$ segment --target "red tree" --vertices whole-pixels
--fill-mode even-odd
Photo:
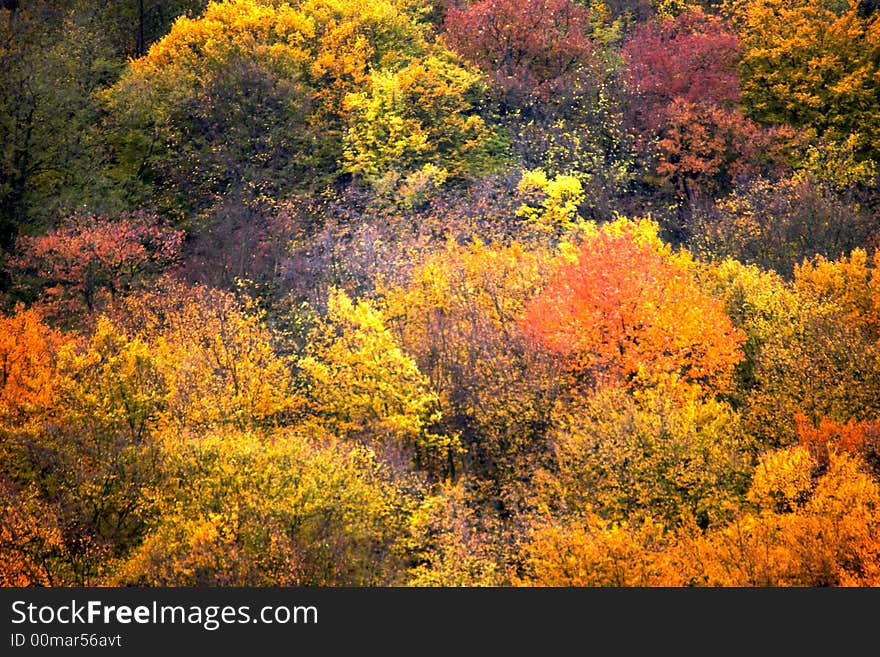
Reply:
[[[450,8],[445,20],[443,37],[448,45],[487,73],[500,93],[507,108],[521,107],[535,100],[546,101],[562,93],[569,94],[589,77],[589,70],[593,62],[593,46],[589,38],[589,11],[569,0],[483,0],[466,5]]]
[[[48,311],[58,318],[68,321],[82,311],[93,312],[102,294],[115,295],[129,290],[141,280],[159,272],[176,260],[183,240],[183,231],[166,228],[154,215],[134,214],[111,218],[86,214],[76,214],[65,219],[60,227],[40,236],[22,236],[17,243],[18,255],[11,260],[11,268],[16,275],[34,277],[42,290]]]
[[[737,36],[719,19],[696,10],[683,13],[674,19],[648,22],[636,28],[624,46],[623,53],[627,68],[625,77],[629,95],[633,125],[643,151],[655,150],[657,160],[656,173],[681,196],[686,196],[694,186],[712,192],[728,186],[738,174],[745,172],[756,173],[763,167],[772,169],[779,165],[780,159],[775,148],[776,132],[762,127],[745,117],[740,108],[740,81],[737,69],[740,54]]]
[[[691,11],[661,22],[649,21],[636,28],[624,46],[623,53],[627,65],[626,80],[629,90],[636,100],[633,110],[638,121],[648,127],[655,129],[663,127],[667,107],[676,98],[691,103],[735,108],[740,99],[740,81],[736,66],[740,56],[737,35],[725,27],[721,20],[698,11]]]

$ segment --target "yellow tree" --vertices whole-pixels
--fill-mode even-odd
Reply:
[[[350,94],[344,99],[348,114],[348,129],[344,154],[345,169],[369,179],[376,179],[395,172],[414,172],[427,164],[436,167],[452,178],[461,178],[469,174],[485,173],[494,167],[505,145],[475,110],[481,96],[485,94],[485,83],[478,72],[465,68],[448,52],[424,57],[398,70],[383,70],[372,73],[370,90]]]
[[[550,179],[542,169],[535,169],[524,172],[517,186],[517,191],[526,198],[526,202],[517,209],[516,214],[522,217],[540,232],[556,237],[575,228],[579,222],[578,206],[586,200],[581,181],[575,176],[559,174]]]
[[[648,521],[642,523],[610,522],[589,511],[581,517],[563,522],[543,522],[532,527],[522,550],[523,574],[515,579],[515,584],[521,586],[576,587],[640,587],[664,585],[664,576],[668,560],[665,553],[669,539],[665,534],[661,525]]]
[[[447,457],[447,450],[456,450],[456,439],[431,431],[440,419],[438,398],[412,358],[399,347],[393,335],[385,325],[384,315],[367,300],[354,301],[341,289],[332,289],[328,301],[326,318],[316,326],[310,335],[305,355],[296,362],[304,375],[309,411],[317,416],[337,435],[355,437],[384,450],[411,450],[417,466],[435,470]]]
[[[693,520],[703,527],[726,519],[742,500],[752,467],[753,449],[750,438],[744,433],[738,413],[727,404],[710,398],[699,387],[671,378],[645,390],[629,391],[622,387],[607,387],[586,397],[559,401],[547,438],[552,456],[542,477],[543,486],[533,494],[548,511],[560,516],[593,512],[612,522],[640,522],[649,518],[670,529]]]
[[[543,434],[557,390],[561,384],[553,359],[530,349],[516,320],[542,280],[553,256],[543,248],[531,249],[521,244],[484,243],[477,239],[464,246],[452,241],[420,261],[405,284],[384,286],[382,299],[391,326],[439,395],[446,434],[459,435],[466,451],[453,465],[487,484],[486,499],[506,495],[508,504],[528,494],[520,488],[535,464],[531,462],[543,451]]]
[[[880,251],[875,251],[872,257],[863,248],[855,248],[847,255],[833,261],[820,256],[803,262],[795,268],[795,289],[804,300],[816,304],[830,304],[840,315],[842,320],[862,329],[868,339],[880,339],[880,279],[877,275],[877,270],[880,265]]]
[[[826,141],[843,145],[851,138],[855,140],[854,150],[857,160],[877,160],[880,153],[880,56],[880,16],[876,12],[866,17],[861,13],[859,0],[833,4],[825,0],[762,0],[758,2],[734,2],[732,12],[742,49],[742,101],[747,112],[757,120],[767,123],[783,123],[810,130]]]
[[[128,339],[107,317],[98,317],[93,335],[53,337],[53,332],[43,326],[42,339],[50,338],[51,351],[40,353],[46,346],[28,336],[39,324],[16,336],[29,348],[28,359],[8,359],[6,394],[14,391],[11,383],[26,384],[5,407],[0,429],[0,451],[3,455],[2,478],[5,501],[19,500],[21,509],[6,515],[8,533],[21,536],[23,550],[32,562],[40,564],[46,579],[55,584],[85,584],[97,582],[113,558],[137,542],[151,510],[143,490],[157,475],[151,428],[164,402],[164,382],[144,341]],[[22,520],[31,512],[40,514],[32,518],[33,531],[23,533]],[[32,311],[23,311],[22,318],[27,318]]]
[[[165,397],[158,421],[162,427],[190,428],[229,425],[245,428],[281,423],[295,409],[297,403],[292,386],[292,362],[276,353],[272,334],[263,321],[263,313],[248,302],[240,302],[230,293],[199,286],[189,286],[166,278],[152,290],[133,295],[120,306],[117,320],[128,333],[146,343],[165,382]]]
[[[242,431],[231,426],[167,436],[162,441],[162,479],[154,491],[159,511],[141,544],[126,556],[108,581],[117,585],[180,586],[376,586],[394,583],[398,570],[394,544],[403,532],[411,502],[390,477],[371,450],[337,439],[313,427]]]
[[[776,272],[764,270],[754,265],[745,265],[735,259],[727,258],[698,269],[697,276],[700,286],[712,296],[720,300],[732,323],[746,336],[743,345],[744,358],[736,366],[736,383],[733,394],[740,405],[745,404],[745,398],[759,385],[758,370],[763,367],[765,348],[777,341],[789,343],[795,340],[802,325],[800,301],[789,284]],[[746,412],[751,410],[746,404]]]

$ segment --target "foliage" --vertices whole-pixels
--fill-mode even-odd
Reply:
[[[632,148],[632,136],[627,129],[619,78],[622,62],[617,46],[622,34],[622,20],[613,18],[602,2],[581,4],[567,0],[531,0],[519,3],[507,0],[462,3],[449,9],[442,38],[462,57],[478,66],[492,83],[499,110],[497,120],[510,137],[510,155],[516,166],[529,170],[541,169],[550,176],[576,176],[585,188],[585,210],[606,219],[613,214],[611,205],[627,191],[639,166]]]
[[[745,340],[742,346],[745,357],[736,366],[736,386],[732,396],[741,407],[745,402],[744,398],[760,383],[757,370],[763,367],[766,347],[775,343],[788,344],[796,340],[802,325],[801,306],[797,297],[786,281],[774,272],[764,270],[754,265],[745,265],[739,261],[728,258],[705,267],[698,275],[701,286],[711,295],[719,299],[735,327],[744,332]]]
[[[878,50],[880,46],[880,15],[862,16],[859,1],[835,4],[819,0],[802,0],[792,3],[773,0],[733,4],[734,21],[742,43],[743,104],[749,115],[764,123],[783,123],[811,130],[824,140],[842,145],[851,140],[855,141],[855,162],[878,159]]]
[[[499,586],[507,583],[506,569],[502,562],[504,552],[497,538],[502,525],[495,515],[476,511],[463,485],[444,484],[436,494],[426,496],[412,512],[408,531],[401,545],[411,564],[406,573],[406,585],[427,587],[486,586]]]
[[[586,513],[583,517],[562,523],[545,523],[532,528],[524,552],[526,575],[515,582],[520,586],[575,587],[641,587],[662,585],[665,560],[664,550],[665,544],[662,529],[649,521],[637,526],[627,522],[608,522],[593,513]]]
[[[880,423],[873,421],[856,422],[852,420],[845,422],[837,422],[822,418],[816,427],[804,415],[796,415],[796,420],[799,444],[807,448],[811,456],[818,466],[823,469],[828,467],[832,453],[849,453],[858,455],[864,459],[866,464],[871,467],[875,475],[880,474]]]
[[[632,119],[643,150],[657,149],[656,175],[682,199],[697,191],[714,192],[728,188],[735,179],[743,174],[761,170],[761,159],[769,160],[771,169],[780,163],[780,154],[774,152],[777,136],[747,119],[739,109],[740,84],[737,66],[740,54],[737,36],[717,17],[693,9],[675,17],[646,22],[636,28],[626,41],[623,51],[627,64],[626,82],[631,96]]]
[[[757,177],[733,188],[729,194],[716,200],[709,208],[696,212],[690,224],[689,243],[695,251],[707,258],[729,257],[770,269],[790,278],[795,267],[803,261],[819,255],[829,258],[836,258],[875,239],[876,223],[867,198],[852,188],[841,190],[809,173],[799,171],[781,178]]]
[[[719,390],[727,388],[734,367],[741,357],[742,334],[732,326],[720,305],[698,289],[689,271],[676,259],[639,240],[633,224],[619,222],[587,234],[577,246],[572,261],[563,264],[539,294],[529,302],[522,319],[524,328],[537,342],[566,359],[573,373],[586,384],[621,383],[636,386],[643,385],[669,374]]]
[[[452,178],[489,171],[503,150],[503,144],[476,111],[483,93],[481,75],[463,68],[451,58],[431,55],[399,70],[379,70],[370,75],[371,85],[369,92],[352,93],[346,96],[344,106],[349,115],[346,143],[343,155],[345,169],[369,179],[379,178],[392,172],[399,173],[415,172],[429,164]]]
[[[880,264],[880,251],[875,251],[871,258],[863,248],[855,248],[848,256],[844,255],[836,260],[829,260],[819,255],[795,267],[795,290],[808,301],[828,305],[841,314],[847,323],[863,330],[868,338],[875,339],[880,338],[880,279],[876,279],[877,269]]]
[[[754,491],[755,501],[763,504],[766,498],[759,491],[776,489],[770,500],[770,509],[763,506],[704,536],[682,540],[679,549],[684,556],[679,562],[686,581],[712,586],[877,586],[878,556],[876,529],[880,516],[880,491],[876,482],[865,474],[858,459],[842,454],[832,456],[827,472],[810,485],[804,478],[802,448],[795,448],[765,459],[766,474]],[[777,510],[780,499],[785,499],[792,508],[782,511]],[[768,488],[764,480],[771,477],[778,482]],[[790,488],[791,474],[799,483]]]
[[[247,191],[247,182],[262,194],[274,195],[317,188],[350,168],[369,176],[387,171],[389,162],[402,155],[410,171],[429,163],[446,167],[455,175],[480,171],[492,136],[477,113],[480,95],[478,76],[458,64],[440,44],[429,44],[424,26],[402,7],[388,0],[343,3],[333,0],[315,0],[297,5],[237,0],[210,4],[200,18],[178,18],[169,34],[132,65],[105,97],[114,122],[119,125],[117,161],[121,176],[165,188],[170,209],[204,210],[225,193]]]
[[[704,102],[726,108],[733,108],[740,101],[740,83],[736,67],[739,57],[738,37],[717,17],[695,10],[682,13],[675,17],[645,22],[634,30],[624,46],[624,55],[628,63],[628,83],[641,102],[634,112],[639,120],[650,126],[659,127],[663,121],[663,116],[657,113],[675,98],[692,103]]]
[[[585,199],[583,188],[579,180],[573,176],[559,175],[549,179],[544,171],[537,169],[530,171],[525,171],[517,187],[518,191],[528,198],[533,197],[538,207],[533,204],[525,203],[518,208],[516,214],[537,226],[539,230],[556,236],[575,227],[579,206]]]
[[[143,0],[119,3],[0,0],[0,586],[547,586],[551,587],[880,586],[880,231],[878,221],[878,0],[523,0]]]
[[[504,108],[509,112],[521,108],[528,110],[532,104],[560,102],[560,96],[576,95],[578,88],[590,83],[590,67],[595,65],[593,44],[590,38],[591,24],[589,11],[583,6],[569,0],[484,0],[450,7],[445,17],[443,37],[450,47],[486,72],[500,94]]]
[[[173,209],[184,203],[198,208],[240,181],[270,183],[282,176],[298,178],[314,163],[307,158],[288,159],[286,152],[319,152],[314,131],[307,123],[308,90],[303,79],[310,62],[308,40],[314,36],[314,22],[288,5],[275,7],[257,2],[241,1],[209,4],[201,18],[179,17],[168,35],[153,45],[145,56],[134,61],[104,97],[115,127],[113,131],[118,174],[135,195],[148,193],[154,180],[171,196],[164,203]]]
[[[0,136],[0,248],[10,251],[19,233],[53,225],[59,216],[86,207],[98,212],[119,211],[119,195],[105,167],[104,136],[100,129],[101,108],[94,94],[116,77],[124,62],[116,56],[99,20],[84,2],[58,4],[49,0],[33,0],[22,4],[14,13],[0,8]]]
[[[62,335],[45,324],[37,311],[19,305],[11,316],[0,316],[0,423],[4,424],[11,420],[24,421],[30,417],[34,417],[51,407],[55,399],[55,372],[57,353],[63,341]]]
[[[10,587],[51,586],[64,583],[58,576],[55,563],[65,552],[62,536],[57,523],[57,517],[50,505],[41,500],[33,489],[18,492],[11,484],[4,482],[0,485],[0,586]]]
[[[611,522],[636,522],[648,518],[670,529],[692,518],[703,526],[724,518],[741,500],[751,469],[751,445],[741,426],[738,415],[727,404],[702,397],[698,389],[673,379],[654,389],[632,392],[617,387],[603,389],[584,399],[558,405],[548,437],[553,455],[546,505],[560,512],[579,514],[591,511]]]
[[[100,580],[116,556],[137,542],[152,509],[143,492],[156,475],[155,452],[147,424],[156,413],[160,398],[161,380],[144,342],[127,340],[105,317],[98,321],[93,335],[84,340],[68,339],[53,346],[51,376],[52,396],[47,406],[29,415],[24,422],[18,417],[2,427],[3,476],[24,504],[22,512],[44,509],[47,514],[46,536],[34,533],[40,550],[32,552],[31,559],[43,564],[46,578],[56,583],[86,585]]]
[[[450,463],[451,474],[460,470],[490,483],[486,496],[510,496],[506,503],[517,504],[516,498],[524,493],[516,483],[534,464],[553,399],[561,383],[554,379],[555,365],[529,349],[516,321],[546,269],[549,256],[543,249],[530,250],[517,243],[507,246],[476,241],[466,246],[452,242],[420,263],[404,286],[388,286],[383,295],[391,327],[400,334],[400,344],[411,353],[439,396],[445,433],[459,436],[466,453]]]
[[[325,435],[308,430],[280,430],[267,433],[226,429],[198,434],[187,434],[167,440],[162,446],[166,466],[161,488],[156,491],[162,511],[143,542],[120,567],[112,580],[116,584],[214,586],[366,586],[392,583],[395,575],[390,547],[400,532],[407,506],[405,492],[388,479],[369,449],[347,446]]]
[[[143,285],[177,260],[183,238],[183,232],[166,227],[156,216],[142,214],[128,215],[113,218],[86,214],[75,214],[65,218],[61,226],[41,235],[20,237],[17,243],[17,254],[10,262],[12,272],[23,279],[21,284],[27,286],[29,277],[41,294],[41,300],[55,319],[64,323],[80,315],[93,313],[108,302],[106,298],[121,296]]]
[[[163,389],[164,401],[157,420],[165,430],[174,431],[230,425],[242,429],[275,425],[284,421],[298,406],[289,359],[275,352],[272,333],[264,322],[261,311],[248,302],[239,302],[232,294],[199,286],[188,286],[165,279],[154,289],[128,297],[118,310],[119,321],[128,333],[147,344],[165,384]]]
[[[342,290],[331,290],[325,321],[318,323],[311,335],[305,355],[296,362],[305,380],[304,384],[309,401],[309,412],[321,418],[331,432],[340,436],[359,437],[376,449],[394,451],[413,450],[416,467],[436,468],[439,457],[441,467],[447,451],[454,452],[458,446],[455,438],[431,432],[440,419],[438,398],[413,360],[399,348],[380,311],[366,301],[353,302]]]
[[[770,335],[761,352],[755,370],[757,381],[748,398],[748,421],[754,434],[772,444],[785,445],[794,443],[797,438],[796,416],[803,415],[817,426],[823,418],[836,422],[871,421],[877,417],[877,373],[880,369],[875,317],[873,274],[874,267],[863,250],[855,250],[851,255],[832,262],[820,257],[797,268],[793,285],[798,312],[795,320],[776,335]]]

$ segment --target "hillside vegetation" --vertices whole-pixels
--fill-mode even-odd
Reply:
[[[880,11],[872,0],[475,0],[263,0],[114,2],[0,1],[0,586],[880,586]]]

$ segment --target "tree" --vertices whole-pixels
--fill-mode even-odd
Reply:
[[[790,280],[797,265],[818,255],[833,259],[876,240],[876,222],[872,212],[870,198],[854,189],[839,189],[816,174],[801,170],[779,178],[756,177],[733,188],[729,194],[716,200],[706,209],[695,212],[689,224],[689,245],[703,257],[716,259],[731,258],[773,270]]]
[[[803,415],[795,415],[799,444],[806,447],[819,468],[824,469],[828,467],[832,453],[850,453],[860,456],[876,475],[880,475],[880,420],[856,422],[852,420],[845,422],[836,422],[823,417],[816,426]]]
[[[338,440],[314,428],[244,431],[228,427],[204,432],[187,432],[163,443],[163,479],[155,491],[161,511],[141,545],[131,552],[109,581],[116,585],[177,586],[376,586],[394,584],[398,575],[395,542],[402,537],[411,501],[405,489],[397,486],[369,449]]]
[[[175,20],[182,15],[192,16],[201,13],[208,4],[208,0],[137,0],[137,2],[111,3],[93,8],[118,53],[125,58],[143,56],[150,45],[165,35]]]
[[[737,406],[749,414],[752,409],[746,400],[753,390],[761,385],[759,371],[763,366],[765,354],[764,349],[778,341],[783,344],[795,342],[802,328],[801,306],[797,296],[786,281],[774,271],[766,271],[755,265],[746,265],[730,257],[702,268],[698,275],[701,287],[722,302],[725,311],[736,328],[743,332],[745,339],[743,346],[744,358],[736,366],[736,383],[732,396]]]
[[[625,125],[619,78],[621,63],[618,44],[622,33],[622,21],[611,18],[603,2],[579,3],[568,0],[485,0],[478,2],[463,2],[451,7],[445,19],[442,37],[450,47],[485,73],[492,85],[499,109],[497,121],[511,137],[509,151],[519,166],[527,170],[542,169],[549,175],[575,176],[587,189],[585,203],[602,218],[610,217],[612,201],[627,191],[635,166],[631,139]]]
[[[113,87],[104,95],[114,129],[110,134],[116,149],[115,164],[135,203],[156,184],[165,195],[165,208],[200,210],[231,188],[250,183],[260,187],[286,179],[299,181],[319,163],[305,155],[319,152],[316,133],[308,124],[310,95],[306,70],[310,62],[310,41],[314,28],[310,20],[293,7],[243,1],[210,4],[199,18],[179,17],[168,35],[153,44],[146,55],[133,61]],[[289,158],[288,152],[304,156]]]
[[[859,459],[847,454],[832,454],[827,471],[815,478],[815,464],[804,447],[796,447],[765,455],[758,469],[750,496],[755,506],[728,524],[704,535],[683,536],[676,550],[675,565],[685,583],[713,586],[877,586],[880,571],[876,534],[880,515],[880,491],[876,481],[866,474]]]
[[[79,315],[93,313],[110,299],[123,295],[139,287],[176,261],[183,239],[183,232],[166,227],[156,216],[137,212],[113,218],[88,214],[74,214],[66,217],[61,226],[42,235],[20,237],[17,243],[17,255],[10,260],[12,272],[23,279],[20,284],[27,286],[27,278],[33,278],[35,287],[43,293],[40,300],[58,322],[67,323]]]
[[[478,73],[463,68],[451,57],[428,56],[397,71],[378,71],[371,74],[371,91],[349,94],[344,101],[349,114],[344,160],[345,169],[368,179],[380,178],[384,175],[414,172],[426,165],[438,168],[445,175],[459,180],[467,175],[490,171],[503,151],[503,145],[477,111],[483,91],[482,77]]]
[[[562,97],[578,96],[579,88],[590,83],[591,67],[595,66],[594,47],[589,35],[591,31],[590,13],[586,8],[569,0],[527,0],[520,2],[509,0],[483,0],[450,7],[445,19],[443,37],[450,47],[484,71],[495,86],[507,111],[530,110],[534,104],[563,104]]]
[[[639,25],[626,41],[623,50],[627,65],[627,82],[641,103],[633,108],[640,123],[658,127],[663,123],[662,109],[676,98],[691,103],[703,102],[730,109],[740,101],[740,83],[737,66],[740,55],[737,35],[721,19],[698,10],[689,10],[673,18],[663,17]]]
[[[56,359],[58,350],[64,342],[63,335],[46,325],[37,311],[18,305],[13,315],[0,315],[0,427],[8,422],[22,423],[35,418],[53,405],[56,397]]]
[[[52,585],[65,581],[59,562],[66,561],[65,546],[60,525],[58,504],[43,498],[32,460],[32,432],[47,418],[51,418],[58,406],[58,381],[57,356],[65,341],[64,336],[44,323],[38,312],[18,306],[12,315],[0,315],[0,464],[0,584],[7,586]]]
[[[738,65],[740,53],[737,35],[718,18],[697,10],[689,10],[675,17],[649,21],[637,27],[625,42],[622,52],[627,63],[626,80],[629,93],[632,120],[639,139],[639,148],[646,154],[656,149],[656,174],[682,199],[697,190],[712,192],[727,189],[738,175],[781,165],[780,153],[774,153],[778,136],[746,118],[738,107],[741,95]]]
[[[675,97],[665,109],[666,124],[659,133],[657,142],[658,158],[655,170],[660,179],[672,188],[680,198],[687,198],[696,193],[712,194],[730,189],[735,181],[766,173],[773,175],[782,170],[784,162],[781,147],[777,140],[780,134],[762,128],[742,115],[738,109],[728,110],[715,105],[701,102],[693,103]]]
[[[803,415],[816,426],[824,419],[841,423],[874,421],[880,412],[877,401],[880,364],[874,265],[864,250],[856,249],[850,256],[831,261],[818,257],[796,268],[793,288],[797,311],[794,322],[777,333],[769,335],[756,361],[755,373],[756,381],[749,394],[746,415],[751,432],[771,445],[791,445],[797,441],[797,415]]]
[[[126,334],[147,344],[158,371],[165,381],[165,396],[160,414],[156,418],[157,426],[164,432],[232,426],[243,430],[286,423],[299,404],[293,389],[292,363],[289,358],[276,353],[272,332],[264,321],[265,313],[248,302],[240,302],[230,293],[199,286],[188,286],[168,278],[158,281],[155,288],[129,296],[114,311],[115,320]]]
[[[114,79],[124,62],[115,58],[100,25],[90,12],[57,3],[35,0],[23,4],[13,13],[0,7],[0,96],[0,248],[10,252],[19,233],[54,224],[60,214],[87,206],[98,212],[119,210],[119,197],[105,167],[106,155],[99,130],[100,108],[96,95],[99,89]]]
[[[714,390],[728,390],[734,367],[742,356],[741,347],[744,337],[731,323],[720,304],[700,290],[689,271],[668,250],[660,251],[639,237],[637,224],[619,221],[584,236],[569,261],[564,263],[537,296],[528,303],[522,318],[523,328],[538,344],[565,359],[574,375],[585,384],[622,383],[636,387],[670,374]]]
[[[562,383],[555,375],[557,370],[554,360],[530,349],[517,322],[526,302],[543,279],[551,255],[542,248],[528,248],[517,242],[507,245],[476,240],[463,246],[453,241],[422,259],[403,283],[382,286],[382,301],[390,326],[439,396],[443,434],[459,436],[464,451],[449,462],[450,474],[481,482],[484,502],[507,510],[529,501],[525,483],[545,452],[544,435],[553,401]]]
[[[880,262],[880,249],[870,256],[864,248],[855,248],[850,253],[833,260],[818,256],[803,261],[794,268],[794,288],[808,302],[827,304],[840,314],[841,320],[863,330],[867,339],[880,340],[880,277],[877,273]]]
[[[106,318],[99,318],[93,334],[84,339],[70,337],[52,347],[50,378],[44,389],[52,395],[48,406],[30,408],[26,415],[13,416],[0,423],[0,446],[3,456],[2,481],[9,486],[7,500],[19,498],[23,506],[20,514],[7,515],[12,533],[22,531],[16,527],[23,514],[42,511],[46,517],[35,517],[31,543],[20,545],[33,563],[41,564],[45,577],[55,585],[84,584],[99,582],[114,559],[135,545],[152,510],[145,491],[157,473],[153,437],[150,429],[162,403],[163,381],[143,341],[126,339]]]
[[[317,189],[344,173],[343,140],[349,139],[349,163],[369,174],[378,158],[383,169],[401,143],[412,145],[427,136],[438,139],[420,149],[402,148],[416,169],[439,158],[457,173],[463,152],[480,152],[489,133],[478,116],[479,96],[475,75],[455,62],[443,45],[429,42],[425,26],[403,7],[385,0],[345,3],[334,0],[313,0],[296,6],[248,0],[209,4],[200,18],[178,18],[170,32],[131,65],[105,97],[113,120],[120,126],[116,138],[119,174],[138,184],[159,184],[167,208],[205,212],[220,198],[232,192],[252,199]],[[384,142],[372,143],[370,133],[384,134],[393,125],[397,131],[388,156]],[[400,87],[403,104],[382,105],[391,80]],[[483,163],[478,156],[465,169],[477,171]],[[455,129],[448,135],[432,127],[438,119],[443,129]]]
[[[880,50],[880,15],[873,13],[866,17],[861,14],[859,1],[836,3],[823,0],[800,0],[794,3],[775,0],[734,4],[733,20],[742,44],[743,105],[749,116],[763,123],[783,123],[813,131],[816,136],[829,142],[842,145],[854,137],[856,159],[878,161],[878,141],[880,137],[880,124],[878,106],[878,54]]]
[[[629,391],[618,386],[604,388],[586,397],[558,401],[547,437],[552,455],[543,480],[539,507],[549,509],[556,518],[593,513],[609,522],[638,524],[648,520],[671,531],[692,521],[703,527],[730,519],[730,513],[741,505],[751,475],[753,444],[742,428],[739,414],[727,404],[705,396],[701,389],[672,378],[648,390]]]
[[[58,575],[56,562],[63,558],[65,551],[54,508],[40,499],[33,489],[20,491],[4,481],[0,485],[0,587],[54,586],[64,582]]]
[[[516,585],[523,586],[574,587],[640,587],[664,585],[666,538],[661,527],[654,523],[607,522],[592,512],[581,517],[564,522],[545,521],[532,527],[522,551],[524,576],[517,578]]]
[[[561,175],[549,179],[543,170],[538,169],[530,171],[525,171],[516,189],[532,203],[525,203],[518,208],[516,214],[523,217],[540,231],[556,237],[576,227],[577,223],[579,206],[586,200],[581,183],[576,177]]]
[[[470,499],[466,485],[461,481],[455,484],[446,482],[435,491],[424,496],[408,518],[409,523],[406,536],[402,544],[408,563],[405,582],[406,586],[501,586],[510,582],[505,562],[509,559],[509,545],[500,539],[504,534],[502,525],[497,516]]]
[[[385,456],[411,452],[415,466],[435,471],[444,468],[448,452],[456,451],[457,442],[454,438],[433,432],[440,419],[439,400],[414,361],[399,348],[390,330],[386,328],[383,314],[365,299],[354,303],[342,290],[334,289],[329,296],[326,320],[318,323],[310,335],[304,355],[296,364],[304,375],[310,410],[336,435],[361,439]]]

